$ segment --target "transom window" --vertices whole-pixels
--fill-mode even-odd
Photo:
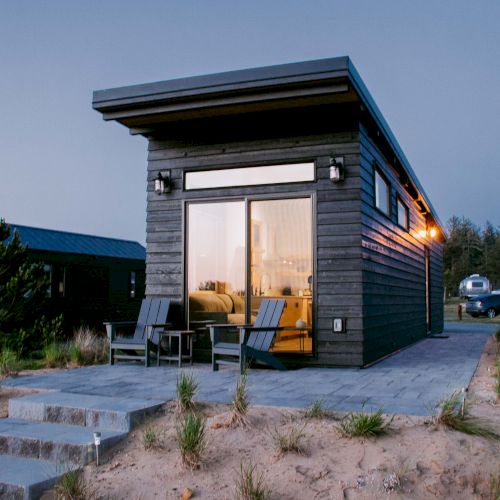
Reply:
[[[397,204],[397,215],[398,225],[399,225],[407,230],[409,229],[409,213],[408,208],[398,197]]]
[[[388,215],[390,214],[389,193],[389,184],[378,170],[375,170],[375,204],[377,208],[385,214]]]
[[[185,173],[184,180],[184,186],[186,190],[217,188],[276,184],[314,181],[315,177],[314,172],[314,162],[300,163],[274,165],[218,169],[214,169],[199,171],[189,171]]]

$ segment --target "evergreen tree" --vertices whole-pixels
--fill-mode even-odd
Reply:
[[[21,244],[18,234],[14,232],[12,238],[7,242],[10,236],[10,226],[0,219],[0,348],[8,347],[21,354],[26,354],[39,347],[41,341],[39,324],[42,319],[42,313],[46,300],[46,295],[48,284],[48,280],[42,264],[30,263],[27,248]]]

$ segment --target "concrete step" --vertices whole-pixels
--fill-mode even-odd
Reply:
[[[0,454],[49,461],[65,465],[85,465],[95,459],[95,450],[93,434],[95,428],[42,422],[32,422],[25,420],[8,418],[0,420]],[[108,430],[101,430],[101,444],[98,452],[102,453],[126,436],[127,432]]]
[[[28,420],[107,429],[125,432],[129,431],[146,416],[154,412],[165,401],[157,400],[136,399],[58,392],[44,392],[12,399],[9,402],[9,417]]]
[[[30,500],[39,498],[45,491],[53,486],[58,480],[61,475],[69,470],[57,464],[49,461],[37,460],[28,458],[14,457],[10,455],[4,455],[0,454],[0,498],[3,500]]]

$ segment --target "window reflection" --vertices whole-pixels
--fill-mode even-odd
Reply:
[[[188,281],[189,303],[189,321],[213,320],[219,323],[230,323],[241,324],[245,323],[245,219],[245,206],[243,201],[236,202],[189,204],[188,215]]]

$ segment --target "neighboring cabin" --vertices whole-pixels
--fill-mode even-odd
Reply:
[[[41,262],[50,277],[50,283],[47,293],[52,314],[64,314],[64,328],[66,333],[71,333],[73,328],[85,325],[102,330],[104,320],[136,319],[141,301],[144,295],[145,277],[145,248],[137,242],[10,224],[11,238],[16,230],[22,244],[28,247],[30,259],[34,262]]]
[[[409,163],[349,58],[344,57],[201,76],[93,92],[93,106],[107,120],[115,120],[149,140],[148,175],[146,295],[170,297],[180,304],[184,323],[203,320],[251,322],[263,297],[284,297],[288,303],[281,324],[289,329],[281,333],[274,347],[286,362],[301,365],[363,366],[443,328],[443,226]]]

